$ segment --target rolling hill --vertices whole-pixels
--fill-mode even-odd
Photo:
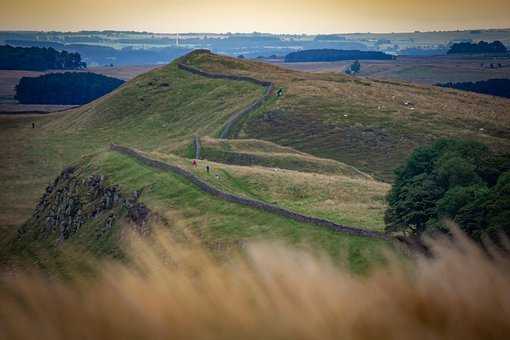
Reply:
[[[188,62],[202,69],[217,73],[240,74],[274,82],[277,87],[284,89],[285,95],[249,117],[238,133],[239,137],[266,140],[320,157],[334,159],[354,166],[361,170],[384,180],[391,180],[393,169],[400,164],[414,148],[439,138],[454,137],[479,140],[498,150],[510,150],[510,100],[502,99],[403,83],[354,78],[339,74],[312,74],[282,69],[272,65],[228,58],[202,53],[188,56]]]
[[[6,233],[16,236],[15,227],[28,220],[45,188],[66,166],[73,165],[79,169],[81,183],[93,175],[104,176],[109,185],[118,186],[125,196],[134,191],[141,191],[141,200],[163,224],[173,228],[185,227],[214,248],[224,249],[226,244],[241,244],[245,240],[268,238],[293,243],[309,242],[333,255],[346,251],[352,267],[367,267],[365,251],[374,251],[388,242],[339,234],[311,225],[287,220],[276,215],[224,202],[198,190],[185,179],[159,171],[109,150],[109,144],[114,143],[142,150],[152,157],[188,170],[211,185],[225,192],[277,205],[286,209],[372,230],[381,230],[385,206],[384,197],[390,186],[378,180],[391,181],[393,169],[401,164],[413,149],[441,137],[456,137],[480,140],[497,150],[510,151],[510,101],[437,88],[354,78],[336,74],[312,74],[282,69],[268,64],[219,56],[203,51],[196,51],[168,65],[137,77],[107,96],[76,109],[44,116],[0,117],[1,140],[4,146],[1,172],[3,188],[0,198],[0,221]],[[97,222],[86,220],[81,228],[71,235],[67,244],[78,244],[99,254],[113,255],[122,235],[121,229],[111,229],[108,240],[94,239]],[[18,244],[16,250],[28,256],[38,249],[55,248],[56,240],[51,236],[50,242]],[[199,168],[193,168],[189,159],[194,157],[192,136],[199,136],[203,147],[202,157],[210,161],[199,161]],[[217,139],[229,117],[244,112],[230,129],[229,140]],[[272,90],[262,104],[253,106],[268,90],[245,77],[272,83]],[[40,230],[39,220],[33,216],[23,230]],[[206,76],[182,69],[181,64],[207,72]],[[213,167],[211,175],[205,172],[205,163]],[[125,217],[128,212],[121,209],[119,214]]]

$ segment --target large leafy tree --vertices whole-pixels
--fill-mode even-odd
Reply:
[[[483,144],[471,141],[449,140],[441,140],[428,147],[418,148],[410,157],[406,164],[396,171],[396,180],[388,196],[389,207],[385,213],[386,231],[412,234],[418,237],[427,232],[446,231],[446,227],[443,222],[445,218],[453,220],[469,235],[479,241],[484,235],[495,237],[501,232],[510,233],[510,155],[495,155]]]

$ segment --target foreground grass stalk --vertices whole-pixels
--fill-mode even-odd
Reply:
[[[92,279],[79,278],[64,282],[37,274],[21,274],[3,277],[1,284],[0,338],[7,339],[187,339],[194,338],[229,339],[508,339],[510,335],[510,292],[507,287],[510,280],[509,259],[496,250],[490,258],[475,245],[461,235],[454,241],[437,241],[432,244],[434,258],[417,258],[412,266],[391,258],[388,264],[363,277],[355,276],[333,264],[326,258],[272,244],[254,244],[247,246],[245,254],[233,257],[227,262],[214,260],[200,245],[174,242],[168,235],[156,232],[151,241],[134,239],[130,243],[131,264],[107,263],[99,264],[99,274]]]

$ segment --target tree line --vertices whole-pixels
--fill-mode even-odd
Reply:
[[[86,63],[81,61],[81,57],[79,53],[70,53],[66,51],[62,51],[60,52],[52,48],[48,48],[30,47],[31,48],[14,47],[7,45],[0,46],[0,69],[7,70],[26,70],[41,71],[53,69],[75,69],[86,68]]]
[[[37,77],[23,77],[17,85],[15,99],[22,104],[37,104],[60,105],[82,105],[92,101],[114,90],[125,82],[122,80],[93,73],[77,72],[67,72],[65,73],[58,73],[48,74]]]
[[[447,54],[483,54],[504,53],[508,52],[507,48],[499,41],[495,41],[491,43],[488,43],[484,41],[480,41],[478,44],[474,43],[466,42],[456,43],[451,46]]]
[[[296,62],[326,62],[330,61],[353,60],[390,60],[395,58],[382,52],[372,51],[348,50],[324,49],[313,49],[311,50],[304,50],[290,53],[285,58],[285,62],[289,63]]]
[[[424,234],[431,234],[448,232],[448,228],[444,221],[448,219],[455,221],[465,233],[479,242],[487,237],[497,241],[502,233],[510,237],[510,154],[493,154],[486,145],[473,141],[451,140],[439,140],[430,146],[416,149],[405,165],[397,170],[394,184],[388,196],[389,207],[385,213],[386,230],[392,232],[402,232],[420,237]]]
[[[438,84],[438,86],[473,92],[501,97],[510,98],[510,79],[491,79],[486,81],[470,82],[451,83]]]

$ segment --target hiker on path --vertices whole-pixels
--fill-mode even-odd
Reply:
[[[197,162],[195,158],[192,162],[192,164],[195,168],[197,166]]]
[[[206,170],[209,175],[210,171],[210,166],[208,165],[207,164],[206,169]]]
[[[32,122],[32,128],[35,129],[35,124],[36,123]]]

